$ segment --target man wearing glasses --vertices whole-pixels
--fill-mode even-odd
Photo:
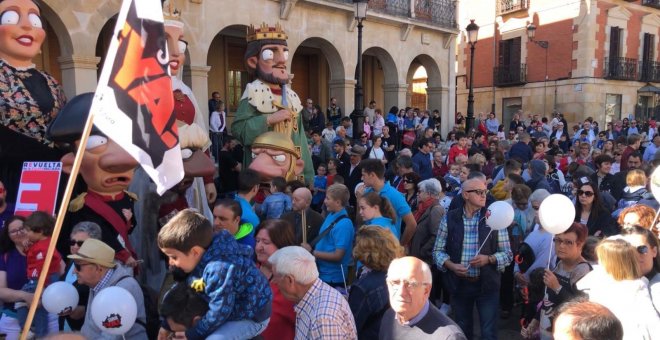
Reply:
[[[508,234],[506,230],[492,232],[486,225],[485,218],[489,212],[486,208],[486,197],[488,193],[485,182],[481,179],[473,178],[463,182],[462,189],[463,206],[459,209],[450,210],[440,224],[433,253],[435,265],[447,274],[444,277],[446,287],[450,293],[451,306],[454,313],[454,319],[469,339],[473,339],[473,309],[476,302],[479,315],[482,340],[497,339],[499,307],[499,297],[501,273],[512,260],[512,252],[510,247]]]
[[[145,326],[146,322],[146,316],[143,293],[138,283],[133,276],[133,271],[131,267],[122,266],[119,262],[114,260],[115,252],[111,247],[99,240],[90,238],[84,241],[77,254],[68,256],[73,262],[78,283],[90,287],[85,319],[81,332],[86,337],[91,339],[104,337],[104,333],[92,320],[92,306],[94,299],[105,288],[116,286],[126,289],[135,299],[137,307],[137,319],[132,327],[123,335],[127,339],[147,339]],[[103,323],[113,323],[111,315]]]
[[[386,281],[388,288],[391,309],[387,310],[383,316],[379,336],[380,340],[401,339],[451,339],[458,340],[467,339],[456,323],[429,302],[429,298],[432,282],[432,275],[428,264],[414,257],[403,257],[392,261],[389,267]]]

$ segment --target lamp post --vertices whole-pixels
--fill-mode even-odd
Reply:
[[[546,99],[547,95],[546,93],[547,89],[548,71],[547,69],[548,65],[548,56],[549,42],[541,40],[535,40],[536,27],[532,22],[526,27],[528,39],[545,50],[545,68],[544,85],[543,108],[543,116],[546,112]]]
[[[364,126],[363,126],[365,118],[363,110],[363,100],[362,77],[362,35],[363,21],[366,17],[367,14],[368,0],[353,0],[355,7],[354,16],[357,21],[358,35],[357,61],[356,76],[356,83],[354,95],[354,109],[351,116],[353,127],[353,138],[359,138],[363,132]]]
[[[470,66],[469,89],[467,108],[466,129],[467,133],[471,130],[474,124],[474,105],[473,82],[473,73],[474,55],[475,45],[477,41],[478,35],[479,26],[475,24],[474,19],[470,19],[471,23],[466,27],[468,38],[468,42],[470,45]]]

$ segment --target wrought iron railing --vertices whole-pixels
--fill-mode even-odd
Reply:
[[[451,0],[369,0],[368,11],[386,14],[403,18],[410,19],[446,28],[454,29],[458,27],[456,20],[456,0]],[[342,3],[353,4],[353,0],[328,0]]]
[[[653,7],[659,9],[660,9],[660,0],[642,0],[642,5],[647,6]]]
[[[529,0],[496,0],[496,9],[497,15],[502,15],[512,13],[519,11],[528,10],[529,8]]]
[[[518,65],[501,65],[494,68],[493,75],[493,80],[495,85],[500,87],[521,85],[526,83],[526,64],[522,64]]]
[[[660,62],[652,61],[642,61],[640,63],[639,76],[639,80],[645,82],[660,82]]]
[[[604,64],[604,78],[608,79],[621,80],[637,80],[638,60],[635,59],[619,57],[613,58],[606,57]]]
[[[415,0],[415,19],[422,21],[427,21],[436,24],[438,24],[443,27],[452,28],[457,28],[456,15],[456,8],[454,4],[457,1],[451,0]]]

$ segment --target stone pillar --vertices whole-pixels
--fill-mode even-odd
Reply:
[[[329,85],[329,92],[330,90],[328,101],[322,109],[324,113],[327,108],[328,103],[330,98],[334,97],[337,99],[337,103],[341,108],[344,116],[349,116],[354,109],[355,92],[356,80],[352,79],[336,79],[334,80],[330,80]]]
[[[450,105],[451,98],[449,89],[444,87],[430,87],[426,89],[427,95],[428,107],[429,111],[437,109],[440,111],[441,117],[441,134],[444,138],[453,124],[453,104]]]
[[[57,59],[60,65],[62,76],[62,86],[66,95],[69,99],[78,94],[95,91],[97,84],[97,71],[100,58],[95,56],[77,55],[70,55],[68,56],[62,56]]]
[[[392,106],[396,106],[400,109],[405,108],[407,101],[407,96],[408,84],[383,84],[384,100],[384,114],[386,115],[389,110]]]
[[[208,106],[208,101],[209,97],[208,90],[208,73],[212,66],[202,65],[190,65],[190,76],[191,82],[190,86],[197,100],[201,112],[205,117],[209,117]],[[202,127],[206,130],[208,130],[209,119],[205,119],[206,126]]]

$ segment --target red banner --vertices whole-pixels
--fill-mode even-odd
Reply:
[[[23,166],[15,208],[15,215],[27,216],[35,211],[42,211],[55,215],[56,202],[62,165],[62,162],[25,162]]]

